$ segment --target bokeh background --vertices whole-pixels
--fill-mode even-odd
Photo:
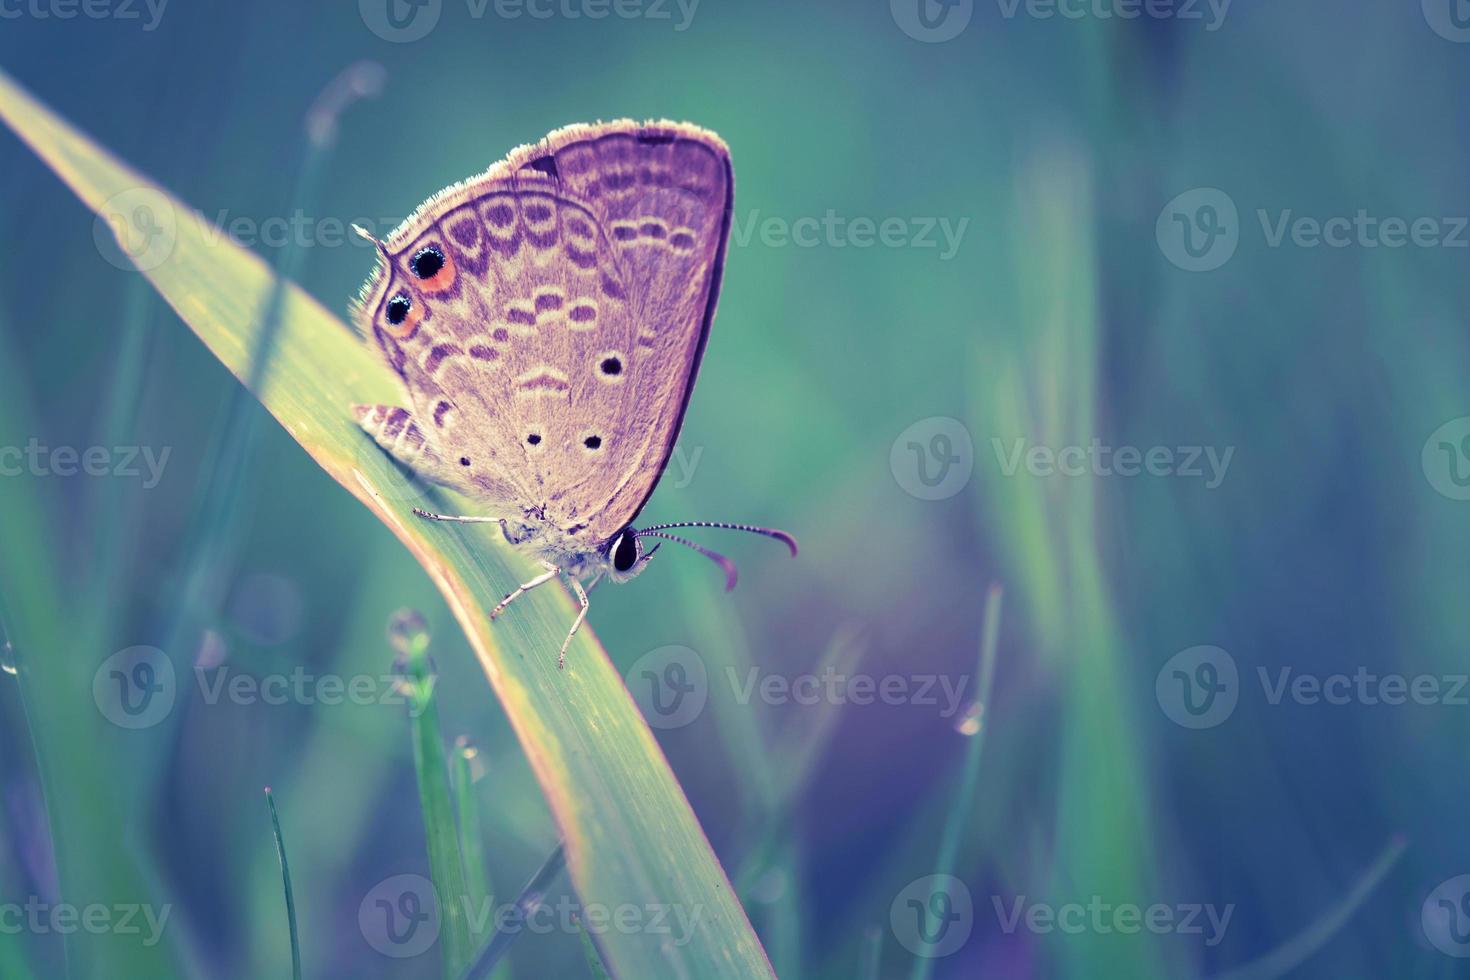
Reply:
[[[935,1],[554,3],[361,2],[0,3],[0,66],[51,106],[269,260],[288,258],[301,285],[340,311],[372,268],[372,250],[341,231],[352,220],[384,234],[428,195],[563,123],[624,116],[685,118],[720,132],[732,147],[737,177],[735,228],[721,308],[675,462],[647,512],[650,518],[752,520],[792,529],[804,545],[797,562],[760,539],[704,538],[742,562],[735,594],[695,554],[665,552],[635,584],[596,591],[590,620],[634,690],[782,977],[1451,977],[1470,950],[1467,631],[1470,627],[1470,352],[1467,348],[1470,12],[1461,0],[1384,4]],[[160,476],[60,476],[26,465],[0,479],[5,621],[15,625],[0,675],[0,903],[109,903],[138,884],[171,913],[161,938],[178,977],[280,977],[290,967],[279,874],[261,787],[273,786],[283,809],[309,977],[437,977],[437,956],[384,957],[359,928],[358,905],[384,878],[427,871],[405,707],[208,699],[193,675],[363,677],[390,693],[389,615],[414,607],[431,623],[443,734],[470,742],[496,895],[518,891],[556,843],[545,802],[467,645],[425,574],[388,532],[308,459],[116,254],[63,184],[9,134],[1,134],[0,444],[168,451]],[[90,690],[106,658],[138,644],[162,648],[182,678],[177,702],[161,723],[133,732],[103,718]],[[299,199],[305,111],[333,76],[365,58],[386,70],[382,94],[347,110],[321,188]],[[0,977],[64,976],[66,942],[109,951],[86,975],[129,977],[128,940],[9,928],[0,918]],[[683,646],[705,667],[704,708],[669,722],[639,664]],[[514,977],[589,977],[578,935],[523,934],[510,956]],[[992,696],[978,700],[984,603],[1001,589]],[[72,696],[26,712],[26,669],[68,679]],[[844,679],[803,704],[779,691],[812,673]],[[854,704],[854,677],[890,685],[891,696]],[[58,860],[87,883],[87,894],[58,895]]]

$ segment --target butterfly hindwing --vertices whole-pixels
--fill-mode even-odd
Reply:
[[[651,492],[673,447],[713,316],[728,230],[732,189],[727,151],[718,137],[686,125],[621,123],[564,129],[431,200],[385,243],[385,263],[365,291],[359,319],[409,389],[414,416],[436,459],[493,514],[511,516],[533,510],[565,531],[601,544],[632,520]]]
[[[410,410],[398,406],[380,405],[353,405],[353,412],[361,428],[384,450],[396,460],[428,479],[456,489],[464,489],[453,469],[449,467],[418,424]]]

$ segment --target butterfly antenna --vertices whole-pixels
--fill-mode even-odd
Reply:
[[[381,256],[387,261],[388,257],[385,245],[366,229],[355,223],[351,225],[351,229],[355,234],[369,242],[373,245]]]
[[[678,536],[662,533],[657,529],[649,529],[636,532],[638,537],[653,537],[682,544],[696,551],[715,562],[724,570],[726,577],[726,592],[731,591],[735,588],[738,578],[738,570],[735,562],[727,557]]]
[[[702,527],[734,530],[757,534],[778,540],[787,545],[793,558],[799,553],[796,539],[788,533],[781,530],[748,525],[718,522],[695,521],[657,525],[644,529],[641,534],[675,528]]]

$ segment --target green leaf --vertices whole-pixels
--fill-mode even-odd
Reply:
[[[481,826],[475,788],[475,761],[478,751],[464,735],[456,740],[452,761],[452,785],[458,829],[459,850],[463,865],[469,907],[477,910],[493,908],[494,892],[485,858]],[[471,921],[471,943],[477,950],[487,942],[493,927],[493,918],[486,916],[479,922]],[[509,980],[511,974],[509,961],[502,961],[492,976],[494,980]]]
[[[949,874],[954,871],[961,838],[970,831],[970,820],[977,788],[984,740],[989,724],[985,714],[991,710],[990,695],[994,674],[1001,608],[1002,590],[998,584],[993,584],[988,591],[984,608],[984,621],[978,668],[977,714],[967,720],[974,726],[963,729],[970,739],[964,758],[960,783],[942,835],[934,867],[939,874]],[[934,967],[935,957],[923,955],[915,958],[909,980],[928,980]]]
[[[429,637],[422,615],[415,610],[399,610],[389,627],[406,681],[415,768],[431,875],[440,902],[443,943],[443,976],[451,980],[466,966],[473,952],[467,920],[467,890],[449,781],[448,762],[442,741],[435,692],[437,678],[430,665],[428,653]]]
[[[576,610],[566,591],[547,586],[525,595],[491,628],[486,605],[534,573],[487,528],[425,522],[411,515],[412,501],[391,498],[384,490],[402,482],[394,465],[371,448],[349,413],[350,404],[401,401],[396,379],[374,354],[321,305],[294,286],[287,288],[270,367],[253,393],[322,468],[372,511],[404,544],[434,580],[457,617],[535,772],[565,843],[569,871],[579,896],[587,905],[679,908],[695,925],[688,943],[666,946],[666,936],[640,931],[611,931],[601,941],[608,967],[616,976],[772,977],[770,965],[683,793],[612,664],[588,628],[582,630],[568,653],[567,670],[557,671],[557,651]],[[207,220],[124,166],[0,75],[0,116],[56,171],[91,209],[117,223],[114,230],[142,241],[161,228],[166,237],[145,255],[145,275],[235,377],[245,379],[273,278],[265,263],[209,228]],[[117,194],[143,189],[150,212],[107,202]]]
[[[292,980],[302,980],[302,973],[299,936],[294,897],[285,845],[277,808],[271,791],[268,786],[264,791],[267,800],[282,876],[285,905],[288,923],[292,960]]]
[[[588,968],[588,972],[592,980],[611,980],[603,964],[590,935],[586,930],[584,925],[578,919],[579,931],[584,955]]]

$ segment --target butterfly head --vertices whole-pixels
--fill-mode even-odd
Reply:
[[[787,545],[793,557],[798,553],[797,543],[791,535],[783,531],[753,526],[715,522],[683,522],[653,526],[641,530],[630,527],[625,528],[611,539],[604,551],[609,578],[618,583],[629,581],[640,573],[661,545],[656,544],[645,552],[641,539],[648,537],[679,543],[696,551],[718,564],[726,574],[726,591],[733,590],[738,578],[737,567],[731,559],[679,536],[666,533],[669,528],[699,527],[738,530],[773,538]]]
[[[612,582],[621,584],[631,580],[641,572],[657,550],[658,544],[646,552],[640,539],[640,532],[629,526],[615,536],[605,550],[607,573]]]

